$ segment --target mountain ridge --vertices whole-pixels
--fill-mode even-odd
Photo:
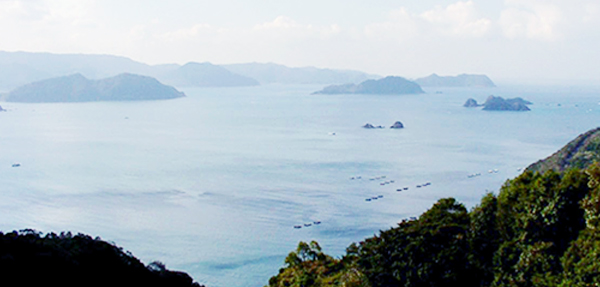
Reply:
[[[420,85],[424,87],[484,87],[488,88],[497,86],[491,81],[488,76],[480,74],[460,74],[456,76],[440,76],[434,73],[429,76],[415,79],[414,81]]]

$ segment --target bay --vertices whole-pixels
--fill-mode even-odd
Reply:
[[[188,272],[196,281],[211,287],[238,286],[263,286],[283,265],[284,257],[302,241],[317,240],[328,255],[341,256],[348,245],[391,227],[404,218],[417,216],[442,197],[455,197],[469,208],[473,207],[486,192],[496,192],[506,180],[520,174],[520,169],[551,154],[578,135],[597,126],[600,118],[600,88],[570,86],[505,86],[488,89],[463,88],[431,89],[420,95],[310,95],[322,86],[267,85],[247,88],[182,89],[188,97],[168,101],[40,104],[1,103],[8,112],[0,113],[0,187],[0,230],[5,232],[27,228],[45,232],[71,231],[84,233],[114,242],[146,263],[156,260],[164,262],[168,268]],[[489,112],[461,107],[469,97],[482,102],[491,94],[506,98],[521,97],[533,102],[530,112]],[[370,130],[361,128],[366,122],[387,128]],[[406,128],[399,130],[388,129],[396,121],[401,121]],[[428,181],[432,185],[416,188]]]

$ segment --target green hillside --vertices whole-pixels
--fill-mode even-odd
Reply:
[[[527,170],[540,172],[542,173],[549,170],[562,171],[574,167],[583,169],[600,160],[600,128],[596,128],[578,136],[578,137],[570,142],[564,147],[549,157],[539,161],[529,166]]]
[[[285,266],[268,281],[270,286],[499,286],[600,286],[600,165],[594,162],[589,153],[596,150],[598,128],[581,136],[546,161],[536,163],[539,169],[530,168],[516,178],[506,182],[497,195],[490,193],[483,197],[479,205],[468,211],[463,205],[452,198],[441,199],[419,217],[411,220],[404,220],[395,227],[381,232],[377,235],[349,246],[345,255],[340,258],[334,258],[323,253],[317,242],[300,243],[296,251],[291,252],[284,262]]]

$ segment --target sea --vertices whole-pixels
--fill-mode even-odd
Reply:
[[[507,180],[519,175],[524,167],[550,155],[580,134],[600,125],[600,86],[535,86],[501,85],[495,88],[430,88],[423,95],[312,95],[321,85],[274,85],[239,88],[181,88],[187,97],[161,101],[30,104],[2,102],[1,106],[9,111],[0,112],[0,232],[33,228],[41,233],[68,231],[87,234],[116,244],[146,263],[160,261],[170,269],[188,273],[199,283],[210,287],[265,286],[284,264],[285,257],[302,241],[317,241],[325,253],[340,258],[348,246],[397,225],[401,220],[418,216],[441,198],[454,197],[471,210],[487,192],[496,193]],[[461,106],[470,97],[482,103],[490,94],[507,98],[521,97],[532,102],[529,112],[495,112]],[[405,129],[389,129],[397,121],[401,121]],[[385,128],[377,129],[361,128],[368,123]]]

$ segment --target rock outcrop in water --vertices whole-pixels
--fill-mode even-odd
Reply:
[[[90,80],[79,74],[75,74],[70,76],[60,77],[36,82],[22,86],[8,93],[6,97],[6,101],[13,102],[28,102],[32,103],[51,102],[81,102],[104,101],[131,101],[172,99],[186,96],[183,93],[170,86],[163,85],[154,78],[131,74],[123,74],[110,78],[99,80]]]
[[[381,129],[384,127],[380,125],[379,126],[375,126],[369,123],[367,123],[363,126],[362,126],[363,128],[370,129]]]
[[[392,95],[407,94],[414,94],[425,93],[418,84],[407,80],[401,77],[389,76],[379,80],[367,80],[357,85],[353,84],[335,85],[328,86],[323,89],[312,94],[388,94]]]
[[[404,128],[404,126],[400,121],[396,121],[392,126],[389,127],[392,129],[400,129]]]
[[[469,98],[465,103],[463,106],[466,107],[478,107],[480,106],[475,99],[471,98]]]

